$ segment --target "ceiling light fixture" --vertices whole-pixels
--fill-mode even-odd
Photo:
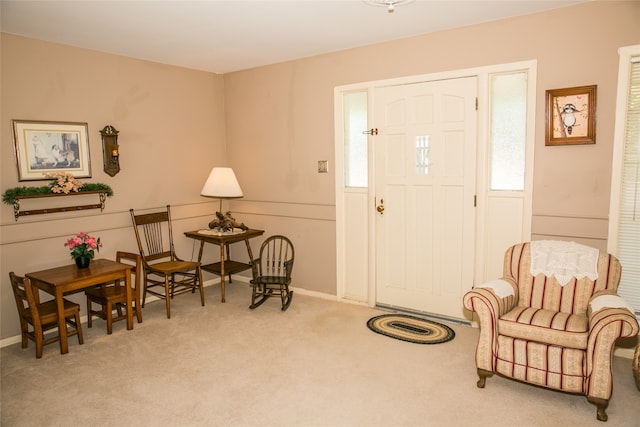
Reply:
[[[415,1],[416,0],[363,0],[363,2],[369,5],[373,6],[386,7],[388,13],[394,13],[396,7],[406,5]]]

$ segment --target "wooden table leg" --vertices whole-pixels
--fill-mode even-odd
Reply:
[[[221,289],[221,302],[224,303],[225,301],[225,273],[224,269],[225,259],[225,245],[221,243],[220,248],[220,267]]]
[[[247,249],[250,262],[250,264],[253,264],[253,256],[250,244],[249,239],[245,239],[245,241]]]
[[[67,328],[64,307],[64,303],[63,294],[61,289],[56,289],[56,293],[55,297],[56,301],[58,317],[58,325],[60,340],[60,346],[61,354],[64,354],[68,353],[68,343]],[[77,326],[80,327],[80,325]]]
[[[133,302],[131,280],[131,273],[130,269],[125,269],[125,289],[126,293],[127,315],[127,330],[133,329]],[[137,306],[136,309],[140,309]]]
[[[225,242],[226,254],[226,259],[230,260],[230,246],[228,242],[226,244]],[[230,273],[229,276],[229,283],[232,283],[232,277]]]
[[[205,242],[204,240],[201,240],[197,262],[200,263],[201,263],[202,260],[203,250]]]

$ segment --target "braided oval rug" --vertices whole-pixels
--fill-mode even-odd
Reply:
[[[409,315],[399,314],[384,314],[369,319],[367,323],[368,328],[377,333],[383,335],[396,339],[413,343],[422,344],[438,344],[447,342],[451,340],[455,337],[455,332],[449,327],[443,324],[429,320]]]

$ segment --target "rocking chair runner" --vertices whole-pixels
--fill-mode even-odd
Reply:
[[[261,305],[269,298],[275,296],[280,296],[282,305],[281,311],[286,311],[290,305],[293,293],[289,288],[294,260],[294,247],[291,241],[287,237],[280,235],[275,235],[266,239],[261,246],[259,258],[253,261],[252,266],[252,270],[253,278],[250,282],[252,286],[252,302],[249,308],[254,309]]]

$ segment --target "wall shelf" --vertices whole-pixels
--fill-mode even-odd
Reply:
[[[54,193],[48,194],[34,195],[16,196],[13,203],[15,221],[17,221],[20,216],[26,216],[62,212],[77,211],[91,209],[100,209],[101,211],[104,209],[107,195],[107,191],[101,190],[96,190],[92,191],[84,191],[65,194],[58,194]],[[99,203],[94,204],[76,205],[61,207],[57,207],[41,209],[20,210],[20,200],[47,198],[52,197],[63,197],[85,195],[89,195],[91,194],[98,194],[99,198]]]

